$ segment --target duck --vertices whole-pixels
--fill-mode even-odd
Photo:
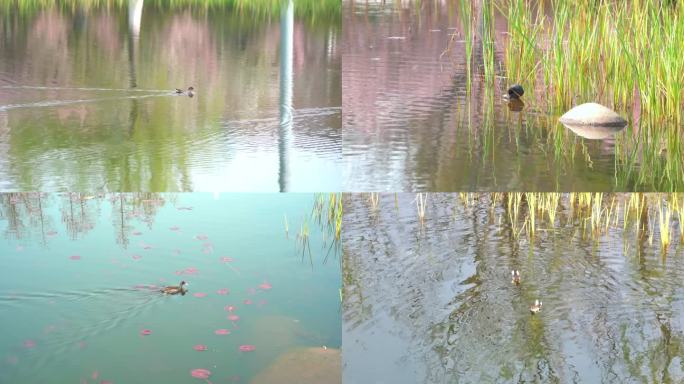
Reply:
[[[175,89],[175,94],[176,94],[180,95],[185,94],[190,97],[193,97],[194,95],[194,88],[195,87],[192,86],[188,87],[187,91],[183,91],[182,89],[176,88]]]
[[[511,282],[516,285],[519,285],[521,281],[520,274],[521,273],[517,270],[512,270],[511,273]]]
[[[165,287],[160,291],[164,294],[174,295],[177,294],[182,294],[184,295],[187,290],[185,287],[188,284],[184,281],[181,281],[179,285],[180,286],[169,286]]]
[[[524,91],[523,87],[519,84],[513,84],[507,91],[509,101],[510,100],[519,100],[522,95],[523,97]]]
[[[533,315],[541,311],[542,306],[542,302],[536,299],[534,304],[530,306],[530,311]]]

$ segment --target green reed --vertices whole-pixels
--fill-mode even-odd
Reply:
[[[589,0],[553,0],[549,2],[534,0],[498,0],[495,5],[508,19],[508,35],[504,57],[508,78],[526,84],[546,96],[538,98],[541,108],[556,116],[576,104],[594,101],[610,106],[629,118],[631,125],[624,135],[618,136],[616,147],[617,185],[622,188],[640,187],[645,189],[674,190],[684,187],[684,146],[681,139],[684,129],[684,61],[680,58],[684,49],[684,7],[681,3],[662,0],[644,0],[609,2]],[[559,150],[564,147],[567,136],[555,135],[553,144]],[[544,9],[546,3],[551,11]]]

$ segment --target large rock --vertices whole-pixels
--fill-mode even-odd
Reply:
[[[608,138],[626,127],[627,121],[610,109],[599,104],[593,103],[586,103],[573,108],[562,116],[559,120],[562,124],[580,136],[589,139],[601,139]]]
[[[612,110],[606,107],[596,103],[586,103],[573,108],[560,117],[559,121],[566,125],[600,126],[605,127],[623,127],[627,125],[627,121]]]
[[[286,384],[318,384],[322,383],[337,384],[342,382],[341,355],[339,349],[335,349],[329,348],[325,349],[320,347],[312,348],[303,348],[295,348],[283,354],[272,364],[263,371],[258,374],[251,382],[251,384],[269,384],[273,383]]]

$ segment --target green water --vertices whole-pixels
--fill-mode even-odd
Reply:
[[[338,52],[339,10],[327,2],[315,5],[307,1],[289,2],[235,7],[232,1],[215,2],[209,7],[197,1],[174,2],[143,0],[97,2],[19,2],[20,6],[0,5],[0,191],[178,191],[307,192],[340,190],[341,158],[341,60]],[[175,88],[195,87],[193,98],[173,93]]]
[[[303,347],[338,349],[341,343],[339,258],[332,254],[324,263],[330,244],[329,231],[315,224],[309,224],[312,258],[302,261],[295,234],[306,216],[309,223],[315,196],[306,194],[241,194],[119,195],[93,196],[61,194],[0,194],[0,268],[4,272],[0,284],[0,321],[4,326],[0,347],[0,383],[70,383],[110,381],[114,383],[180,383],[205,382],[190,376],[191,369],[210,369],[212,383],[249,382],[284,353]],[[190,283],[188,294],[168,297],[141,285],[177,285],[182,278]],[[226,305],[234,305],[238,321],[227,320]],[[256,345],[253,352],[239,352],[239,345]],[[207,351],[194,351],[193,345],[206,344]],[[229,329],[229,335],[215,335],[216,329]],[[291,231],[286,237],[284,221],[286,216]],[[230,291],[226,296],[216,292],[224,287]],[[150,329],[151,335],[141,336],[142,329]],[[258,287],[268,281],[272,290]],[[195,293],[207,293],[206,297],[195,297]]]

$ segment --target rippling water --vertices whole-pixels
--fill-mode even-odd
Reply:
[[[343,5],[343,138],[345,191],[511,191],[633,190],[629,186],[617,183],[615,175],[615,139],[585,140],[568,131],[557,122],[557,118],[539,110],[536,105],[547,97],[544,90],[527,90],[523,98],[526,104],[521,111],[510,110],[501,98],[508,86],[516,80],[496,76],[493,86],[483,82],[482,45],[478,37],[473,47],[472,89],[468,95],[465,36],[456,2],[415,2],[411,1],[363,2],[345,1]],[[494,60],[497,73],[503,74],[505,69],[503,61],[506,21],[498,12],[493,23],[496,33]],[[476,11],[478,2],[473,2]]]
[[[340,190],[341,154],[341,117],[340,56],[337,49],[339,21],[331,17],[300,15],[296,5],[291,13],[255,14],[228,7],[178,6],[135,0],[125,5],[60,7],[12,8],[0,24],[0,189],[7,191],[45,190],[156,191],[307,191]],[[174,94],[174,88],[195,87],[194,98]],[[134,4],[142,5],[141,14],[136,14]]]
[[[425,224],[421,225],[416,213],[415,194],[381,195],[379,207],[374,209],[366,196],[351,195],[346,200],[343,237],[345,261],[343,329],[345,382],[441,383],[526,382],[651,382],[678,383],[684,381],[684,362],[680,356],[684,341],[684,265],[682,243],[676,242],[669,253],[662,256],[657,244],[653,245],[629,229],[612,229],[596,240],[579,227],[567,207],[558,211],[560,226],[540,229],[534,239],[515,236],[510,226],[500,219],[504,209],[485,198],[466,206],[453,194],[429,194]],[[515,268],[521,271],[522,281],[519,286],[512,285],[509,272]],[[528,309],[535,299],[542,299],[542,311],[533,317]]]
[[[4,272],[0,284],[0,321],[4,327],[0,345],[0,383],[75,383],[107,380],[117,383],[157,382],[170,383],[192,383],[191,370],[199,368],[209,369],[213,383],[238,382],[262,383],[275,372],[286,378],[309,366],[304,363],[283,367],[278,360],[327,357],[326,363],[310,374],[325,374],[327,379],[340,377],[339,263],[331,257],[324,263],[329,247],[327,231],[315,225],[310,227],[310,245],[314,262],[303,261],[293,233],[286,237],[283,221],[286,216],[291,226],[299,226],[304,214],[310,213],[315,197],[307,194],[265,195],[227,194],[212,198],[212,194],[114,195],[109,196],[0,194],[0,268]],[[181,279],[189,282],[189,292],[183,296],[163,296],[158,287],[178,284]],[[240,345],[255,345],[253,352],[239,352]],[[206,345],[207,351],[194,351],[194,345]],[[236,314],[240,319],[231,322],[226,316]],[[218,329],[227,329],[228,335],[215,334]]]

